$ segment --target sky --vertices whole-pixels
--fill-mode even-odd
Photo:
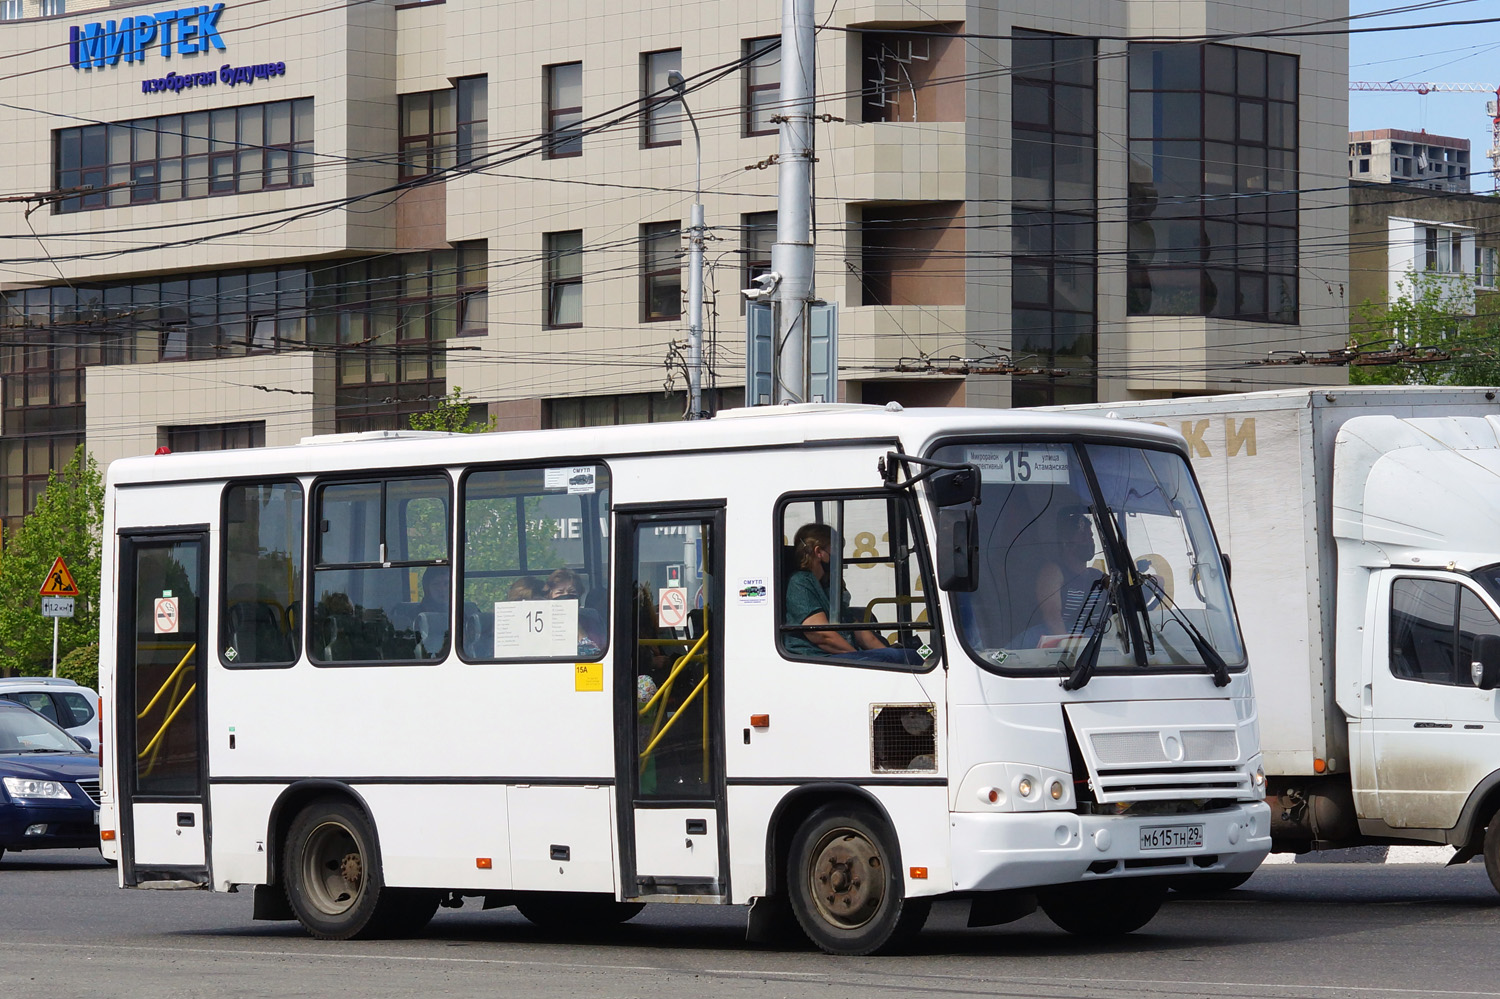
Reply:
[[[1352,130],[1391,128],[1468,138],[1471,144],[1471,168],[1475,175],[1470,189],[1484,194],[1495,188],[1487,153],[1493,144],[1493,124],[1485,103],[1496,98],[1492,88],[1500,83],[1500,23],[1351,34],[1349,41],[1350,81],[1479,83],[1491,86],[1491,93],[1430,93],[1350,92],[1348,127]],[[1500,17],[1500,0],[1350,0],[1351,27],[1406,25]],[[1394,10],[1384,16],[1361,18],[1357,15]]]

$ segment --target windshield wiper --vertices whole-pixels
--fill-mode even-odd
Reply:
[[[1168,595],[1159,580],[1152,576],[1146,575],[1141,577],[1156,593],[1161,604],[1171,616],[1187,633],[1204,662],[1212,670],[1215,686],[1222,687],[1227,685],[1232,681],[1227,663]]]
[[[1087,684],[1097,665],[1104,636],[1113,615],[1111,610],[1116,604],[1121,578],[1116,570],[1095,580],[1083,602],[1083,607],[1088,608],[1094,589],[1103,587],[1105,591],[1102,612],[1094,625],[1084,646],[1075,660],[1071,672],[1061,680],[1060,685],[1064,690],[1078,690]]]

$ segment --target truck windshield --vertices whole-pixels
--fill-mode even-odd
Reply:
[[[1073,678],[1072,686],[1082,685],[1076,667],[1086,662],[1085,675],[1149,667],[1214,672],[1244,667],[1245,653],[1232,608],[1222,562],[1199,493],[1183,458],[1174,452],[1119,444],[1044,442],[1029,443],[968,441],[942,446],[933,455],[937,460],[974,463],[981,471],[979,587],[972,593],[954,593],[958,630],[966,647],[985,668],[1004,673],[1050,673]]]

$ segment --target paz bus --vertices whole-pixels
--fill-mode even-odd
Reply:
[[[703,422],[469,435],[386,431],[310,438],[295,446],[119,459],[107,471],[100,692],[105,706],[101,840],[123,887],[254,891],[254,918],[295,919],[320,939],[417,933],[441,906],[516,906],[530,921],[566,928],[625,921],[648,903],[750,904],[749,932],[759,938],[798,928],[824,951],[857,955],[890,947],[919,930],[934,899],[967,900],[971,925],[998,925],[1040,909],[1065,931],[1100,936],[1134,931],[1152,918],[1170,886],[1226,887],[1248,878],[1270,847],[1252,682],[1219,551],[1181,436],[1157,427],[1075,415],[971,409],[904,410],[890,406],[800,405],[730,411]]]

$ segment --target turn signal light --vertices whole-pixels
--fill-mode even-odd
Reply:
[[[928,869],[925,867],[914,867],[910,867],[910,877],[917,880],[928,879]]]
[[[750,717],[750,724],[752,728],[768,728],[770,723],[769,718],[769,714],[752,714]]]
[[[100,831],[100,837],[101,841],[114,841],[116,837],[116,834],[114,830],[105,829]]]
[[[486,857],[476,858],[476,868],[483,870],[487,870],[492,869],[492,858]]]
[[[1315,758],[1313,762],[1313,768],[1316,773],[1323,773],[1326,771],[1327,767],[1326,761],[1320,758]]]

